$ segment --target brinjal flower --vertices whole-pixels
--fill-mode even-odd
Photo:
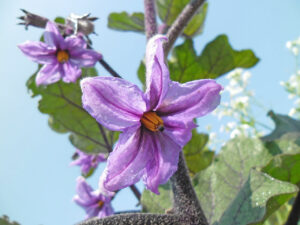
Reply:
[[[122,132],[112,153],[110,153],[105,171],[104,187],[111,192],[131,185],[143,178],[146,188],[157,194],[159,185],[167,182],[177,169],[179,154],[183,147],[190,139],[192,135],[191,130],[196,127],[193,119],[211,112],[219,104],[222,87],[213,80],[207,79],[191,81],[183,84],[169,80],[169,71],[164,61],[163,44],[166,37],[161,35],[157,35],[149,40],[146,50],[146,90],[144,94],[137,86],[119,78],[107,77],[86,78],[81,81],[83,107],[101,124],[110,130]]]
[[[81,76],[81,67],[93,67],[98,60],[102,58],[102,55],[92,50],[86,48],[86,42],[82,38],[75,36],[71,36],[64,39],[60,33],[55,23],[48,21],[44,33],[44,42],[36,42],[28,41],[18,46],[24,54],[34,61],[40,64],[45,64],[38,73],[36,77],[36,84],[39,85],[43,84],[45,85],[57,82],[61,79],[66,83],[75,82]]]
[[[75,154],[77,155],[76,159],[71,162],[70,166],[76,165],[81,167],[81,172],[86,175],[90,170],[90,169],[95,168],[93,169],[97,168],[98,164],[101,162],[107,161],[106,160],[105,154],[99,153],[101,154],[94,155],[96,154],[87,154],[77,149]]]
[[[99,190],[93,191],[92,187],[86,183],[85,179],[82,177],[78,177],[77,180],[77,184],[76,189],[77,195],[72,199],[80,206],[85,209],[87,216],[86,214],[86,219],[94,217],[97,217],[102,218],[113,214],[113,210],[111,204],[110,205],[111,197],[112,196],[106,196],[102,194]]]

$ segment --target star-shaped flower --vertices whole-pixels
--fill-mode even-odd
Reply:
[[[93,167],[93,169],[97,168],[98,164],[101,162],[105,162],[106,160],[105,154],[87,154],[77,149],[75,154],[77,155],[76,159],[72,161],[70,165],[72,166],[76,165],[81,167],[81,171],[85,176]]]
[[[86,78],[81,81],[83,107],[101,124],[111,130],[122,132],[112,153],[110,153],[105,171],[104,186],[108,191],[114,191],[131,185],[137,182],[142,178],[148,189],[158,194],[158,186],[166,182],[176,171],[180,152],[185,144],[189,141],[192,135],[191,130],[196,127],[193,120],[198,117],[203,116],[215,109],[219,104],[222,87],[213,80],[208,79],[191,81],[183,84],[169,80],[169,71],[164,61],[163,44],[167,37],[158,35],[150,39],[147,45],[146,52],[146,93],[142,92],[137,86],[119,78],[106,77]]]
[[[57,82],[61,79],[65,82],[75,82],[81,76],[81,67],[93,67],[98,60],[102,58],[102,55],[92,50],[86,48],[86,42],[82,38],[75,36],[68,37],[64,39],[54,22],[47,22],[47,23],[44,35],[44,42],[36,42],[28,41],[18,46],[24,54],[34,61],[40,64],[45,64],[38,73],[36,79],[36,84],[39,85],[43,84],[45,85]]]
[[[78,177],[77,180],[77,188],[76,186],[77,195],[72,199],[80,206],[85,209],[86,213],[87,214],[86,219],[94,217],[97,217],[102,218],[113,214],[113,210],[110,203],[111,199],[111,196],[106,196],[102,194],[99,190],[93,191],[92,187],[88,185],[83,177]]]

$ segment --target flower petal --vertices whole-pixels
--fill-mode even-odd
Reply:
[[[70,49],[70,57],[71,55],[70,61],[80,67],[93,67],[97,61],[101,59],[102,57],[102,55],[94,50],[86,49],[80,48],[82,49],[76,48],[78,49]]]
[[[81,86],[83,94],[82,98],[83,106],[97,121],[106,127],[111,130],[123,130],[134,125],[140,124],[140,119],[146,109],[146,104],[143,94],[136,85],[134,85],[120,78],[106,77],[91,77],[81,80]]]
[[[167,132],[163,131],[164,132],[158,132],[152,136],[152,142],[154,143],[153,147],[154,147],[153,151],[152,160],[147,164],[146,171],[146,176],[142,177],[146,185],[146,188],[159,195],[158,186],[167,182],[172,175],[176,172],[178,166],[179,154],[181,147],[176,143],[174,139],[167,135]]]
[[[175,82],[171,82],[169,88],[168,92],[162,103],[157,110],[161,116],[168,116],[170,120],[185,121],[190,121],[197,117],[203,116],[213,110],[219,105],[220,101],[220,91],[222,90],[222,86],[218,84],[213,80],[207,79],[202,80],[198,80],[189,82],[182,84]]]
[[[77,194],[74,198],[73,200],[78,204],[81,206],[88,206],[93,203],[95,199],[92,195],[91,192],[94,190],[91,188],[92,187],[88,185],[83,177],[78,177],[76,181],[77,182],[76,189]]]
[[[115,148],[108,158],[106,171],[106,176],[104,182],[104,186],[107,190],[111,191],[115,191],[129,186],[139,181],[143,174],[147,164],[150,159],[151,159],[152,155],[153,144],[150,132],[149,132],[144,129],[134,127],[136,128],[130,128],[122,133],[121,132],[119,140],[117,143]]]
[[[42,84],[46,85],[54,83],[60,80],[62,72],[59,64],[57,63],[53,63],[55,64],[47,64],[42,67],[38,73],[36,77],[36,83],[38,86]]]
[[[87,46],[86,41],[84,39],[77,36],[69,36],[71,37],[67,37],[65,40],[67,47],[67,49],[72,50],[70,49],[79,48],[86,48]]]
[[[58,28],[57,28],[56,24],[50,21],[48,21],[46,25],[45,31],[44,33],[44,37],[45,43],[51,46],[55,46],[60,49],[63,50],[67,49],[66,48],[65,40],[64,39],[60,33]]]
[[[103,207],[99,213],[98,214],[98,218],[102,218],[112,215],[114,212],[112,207],[110,203],[109,201],[109,203],[105,203]]]
[[[78,78],[79,78],[81,74],[81,70],[78,66],[73,64],[70,62],[66,62],[62,64],[63,70],[64,72],[63,81],[67,83],[73,82],[74,84]]]
[[[168,86],[170,81],[169,75],[169,71],[164,61],[163,41],[167,39],[164,35],[156,35],[149,40],[146,49],[146,91],[145,93],[150,103],[150,109],[155,109],[159,106],[166,94],[168,90]]]
[[[18,46],[23,53],[28,57],[35,62],[42,64],[50,64],[54,62],[56,62],[56,58],[55,54],[56,52],[56,48],[54,47],[52,47],[42,42],[38,42],[26,41],[25,43],[18,45]]]

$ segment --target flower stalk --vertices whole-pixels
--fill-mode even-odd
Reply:
[[[157,33],[156,15],[155,8],[155,1],[153,0],[144,0],[145,18],[145,29],[147,40],[148,40]]]

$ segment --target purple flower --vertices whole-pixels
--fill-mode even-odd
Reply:
[[[80,206],[85,209],[86,213],[87,214],[86,219],[93,217],[97,217],[102,218],[113,214],[113,210],[110,203],[111,199],[111,196],[106,196],[101,193],[98,190],[94,192],[90,185],[88,185],[83,177],[78,177],[77,180],[77,185],[76,189],[77,195],[72,199]]]
[[[34,61],[40,64],[45,64],[38,73],[36,79],[36,85],[46,84],[45,85],[57,82],[61,79],[65,82],[75,82],[81,74],[81,67],[92,67],[102,56],[98,53],[92,50],[86,49],[86,44],[83,39],[75,36],[67,37],[65,40],[60,33],[55,23],[49,21],[46,26],[44,37],[45,43],[28,41],[18,46],[24,54]]]
[[[81,167],[81,172],[86,175],[90,170],[90,169],[95,168],[93,169],[97,168],[98,164],[101,162],[107,161],[106,160],[105,154],[96,154],[98,155],[87,154],[77,149],[75,154],[77,154],[77,158],[73,161],[71,162],[70,166],[76,165]]]
[[[180,152],[183,147],[191,138],[191,130],[196,127],[193,121],[195,117],[203,116],[216,108],[220,101],[220,92],[223,88],[213,80],[208,79],[191,81],[183,84],[170,80],[168,69],[164,62],[163,43],[166,37],[158,35],[149,40],[146,51],[146,93],[142,92],[137,86],[119,78],[108,77],[86,78],[81,81],[83,106],[99,123],[111,130],[122,131],[113,151],[109,156],[107,166],[105,170],[106,176],[104,180],[104,187],[111,192],[131,185],[143,178],[146,188],[157,194],[159,185],[165,183],[176,171]]]

